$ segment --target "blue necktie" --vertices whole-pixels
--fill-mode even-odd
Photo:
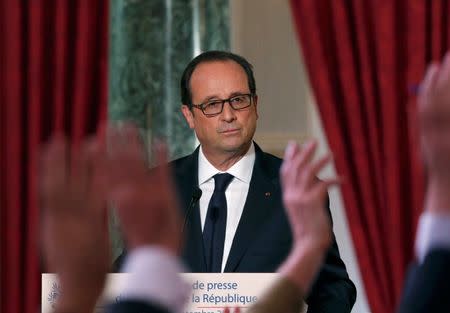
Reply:
[[[229,184],[233,178],[232,174],[224,173],[222,174],[217,174],[213,177],[215,181],[215,188],[213,194],[209,203],[203,233],[203,239],[205,259],[206,259],[207,272],[221,272],[225,236],[227,213],[227,203],[225,195],[225,191]]]

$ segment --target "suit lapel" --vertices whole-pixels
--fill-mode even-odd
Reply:
[[[255,143],[255,151],[256,155],[254,167],[247,197],[243,212],[236,232],[225,268],[224,272],[233,272],[236,268],[249,246],[254,240],[260,231],[262,226],[275,206],[275,195],[279,192],[279,188],[274,183],[274,179],[267,174],[265,170],[263,153]]]
[[[175,165],[175,174],[181,205],[182,206],[183,220],[186,218],[187,222],[184,232],[184,243],[183,258],[189,267],[190,271],[195,272],[206,272],[206,267],[203,250],[203,242],[199,205],[198,201],[188,214],[187,212],[192,200],[193,188],[198,185],[198,153],[199,149],[198,148],[179,166]]]

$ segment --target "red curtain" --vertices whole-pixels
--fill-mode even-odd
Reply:
[[[80,0],[76,1],[62,0],[0,0],[0,212],[1,290],[0,311],[6,313],[39,312],[40,299],[39,211],[37,204],[37,182],[36,171],[40,146],[53,130],[63,131],[71,138],[78,141],[87,134],[94,132],[99,121],[106,117],[107,98],[108,0]]]
[[[433,59],[440,59],[448,48],[450,24],[450,8],[447,0],[291,0],[292,11],[310,78],[330,147],[334,154],[338,173],[344,176],[346,181],[342,188],[347,215],[370,307],[373,313],[393,312],[402,287],[405,271],[412,257],[416,222],[421,209],[424,183],[414,131],[414,123],[410,113],[414,110],[415,98],[412,91],[421,80],[427,64]]]

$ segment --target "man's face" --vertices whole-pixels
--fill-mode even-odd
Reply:
[[[224,103],[223,111],[218,115],[211,117],[206,117],[200,109],[194,108],[191,110],[185,105],[182,106],[182,111],[191,129],[194,129],[205,153],[212,153],[218,155],[233,152],[242,152],[250,146],[256,127],[257,113],[257,99],[256,95],[252,101],[252,105],[242,110],[233,110],[228,102]],[[247,77],[244,70],[240,65],[233,61],[214,61],[199,64],[192,74],[190,82],[190,87],[192,98],[192,103],[197,105],[208,101],[222,99],[227,99],[234,96],[250,93]]]

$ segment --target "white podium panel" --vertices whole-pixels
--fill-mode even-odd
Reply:
[[[185,273],[181,275],[191,287],[191,289],[185,309],[185,313],[221,313],[227,307],[231,308],[238,307],[242,313],[253,303],[257,301],[259,297],[276,278],[278,274],[268,273],[230,273],[218,274],[196,273]],[[57,276],[54,274],[42,274],[42,313],[50,313],[58,298],[61,292]],[[121,296],[120,292],[121,286],[124,282],[127,274],[109,274],[104,292],[96,308],[96,313],[103,312],[105,303],[108,303],[120,300]]]

